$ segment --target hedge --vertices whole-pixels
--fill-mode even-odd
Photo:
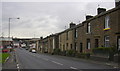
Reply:
[[[53,54],[55,54],[59,55],[61,51],[59,48],[55,48],[53,52]]]
[[[113,53],[117,52],[117,49],[113,47],[100,47],[96,48],[93,48],[92,51],[94,53],[110,53],[113,52],[111,53],[115,52]]]
[[[81,58],[90,58],[90,53],[76,53],[76,57]]]
[[[67,50],[66,53],[67,56],[75,56],[76,52],[75,50]]]

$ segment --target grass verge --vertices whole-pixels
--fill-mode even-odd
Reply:
[[[11,56],[10,55],[9,53],[0,53],[0,63],[4,63],[7,57]]]

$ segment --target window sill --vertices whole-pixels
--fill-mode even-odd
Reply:
[[[89,33],[85,33],[88,34],[93,34],[91,32]]]
[[[103,31],[110,30],[110,28],[106,28],[102,30],[105,30]]]

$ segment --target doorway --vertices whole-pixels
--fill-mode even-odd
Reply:
[[[95,48],[98,48],[99,46],[99,40],[97,39],[95,39]]]
[[[80,43],[80,53],[84,52],[83,51],[83,45],[84,44]]]
[[[120,52],[120,36],[118,36],[117,43],[117,47]]]

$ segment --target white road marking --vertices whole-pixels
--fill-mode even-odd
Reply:
[[[17,67],[18,69],[20,68],[18,67]]]
[[[61,65],[64,65],[60,63],[55,61],[51,61],[54,63]]]
[[[113,67],[116,68],[118,67]]]
[[[111,64],[107,63],[105,64],[109,65]]]
[[[17,69],[19,69],[20,68],[18,63],[17,65]]]
[[[77,69],[78,68],[72,67],[69,68],[73,69]]]
[[[17,64],[17,68],[19,65],[20,64]]]

